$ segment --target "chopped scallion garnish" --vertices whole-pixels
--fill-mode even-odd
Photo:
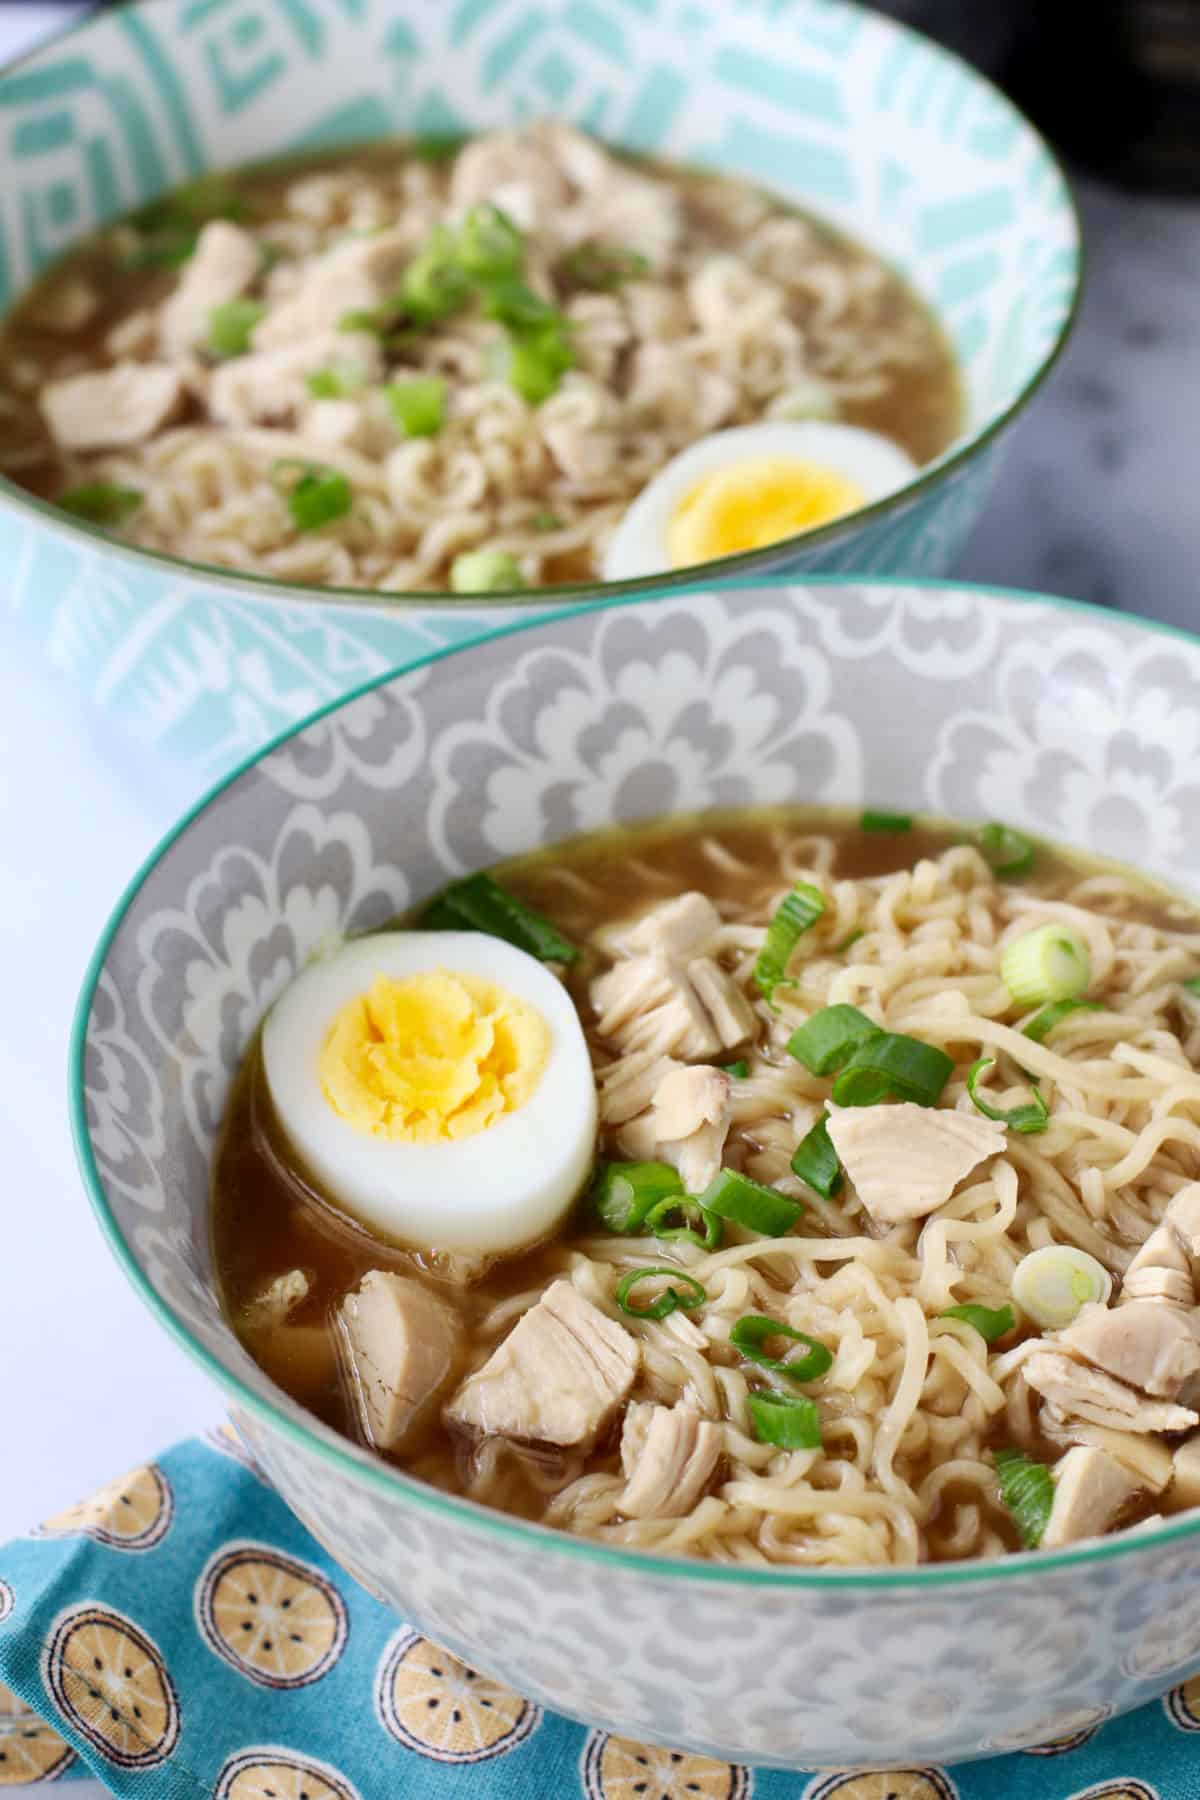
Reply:
[[[1035,1549],[1040,1544],[1053,1507],[1054,1484],[1048,1467],[1028,1458],[1015,1448],[994,1451],[993,1461],[1002,1499],[1013,1520],[1018,1535],[1026,1548]]]
[[[300,532],[315,531],[351,512],[353,501],[351,485],[343,473],[327,466],[290,459],[280,459],[273,466],[272,472],[276,485],[284,496],[295,527]]]
[[[1001,877],[1014,878],[1027,874],[1033,866],[1035,855],[1035,846],[1029,838],[1012,828],[1000,823],[992,822],[981,827],[975,837],[977,847],[994,872]]]
[[[677,1310],[690,1310],[707,1302],[707,1292],[699,1282],[675,1269],[659,1267],[645,1267],[628,1272],[618,1284],[615,1295],[617,1306],[629,1316],[638,1319],[661,1320]],[[631,1299],[634,1288],[650,1278],[666,1278],[670,1284],[645,1306],[637,1306]]]
[[[449,160],[455,156],[465,141],[462,135],[446,134],[430,134],[414,139],[411,145],[412,153],[423,161],[434,163]]]
[[[597,242],[585,242],[570,252],[563,260],[562,269],[567,278],[579,286],[602,290],[612,289],[627,281],[646,274],[650,266],[647,258],[637,251]]]
[[[776,1237],[784,1235],[793,1228],[804,1209],[800,1203],[734,1170],[723,1169],[699,1198],[703,1206],[723,1218],[766,1236]]]
[[[1078,1010],[1099,1011],[1105,1010],[1101,1003],[1078,998],[1062,1000],[1045,1006],[1022,1028],[1023,1035],[1038,1043],[1042,1043],[1063,1019]]]
[[[142,504],[143,494],[139,491],[102,480],[97,480],[76,486],[60,495],[57,503],[63,510],[87,522],[103,526],[118,526]]]
[[[397,427],[408,437],[434,436],[440,430],[444,420],[446,383],[443,377],[433,376],[390,383],[383,389]]]
[[[846,937],[833,947],[833,954],[843,954],[862,938],[866,935],[863,929],[854,929]]]
[[[748,1395],[748,1407],[757,1440],[788,1450],[820,1448],[822,1440],[819,1414],[815,1403],[806,1396],[790,1395],[759,1391]]]
[[[1016,1320],[1012,1306],[1007,1304],[997,1309],[991,1309],[976,1303],[964,1303],[949,1308],[938,1314],[939,1318],[960,1320],[973,1328],[989,1344],[1015,1328]]]
[[[470,208],[459,229],[457,253],[459,264],[468,274],[481,281],[489,281],[518,274],[522,263],[524,243],[520,230],[500,208],[486,202]]]
[[[1182,987],[1191,993],[1196,995],[1200,995],[1200,976],[1185,979],[1181,984]]]
[[[467,302],[471,289],[471,279],[459,259],[457,238],[447,226],[438,225],[403,274],[399,292],[393,303],[393,314],[400,309],[415,325],[424,326],[436,323],[458,311]]]
[[[790,1379],[801,1382],[815,1380],[826,1373],[833,1364],[833,1354],[822,1342],[768,1315],[744,1315],[731,1330],[729,1343],[745,1358],[768,1369],[785,1374]],[[800,1358],[787,1359],[770,1356],[765,1347],[772,1338],[783,1338],[808,1346],[808,1354]]]
[[[545,962],[574,962],[580,953],[545,917],[505,890],[485,872],[479,872],[447,887],[428,908],[422,919],[423,928],[433,930],[476,931],[500,938]]]
[[[755,964],[753,973],[754,979],[761,992],[770,1000],[776,987],[785,979],[788,962],[801,936],[819,920],[825,911],[825,900],[819,889],[809,883],[797,882],[776,909],[767,929],[766,937]]]
[[[564,523],[560,515],[550,509],[544,509],[534,514],[530,520],[530,528],[538,532],[551,532],[561,529]]]
[[[907,1036],[880,1032],[860,1043],[834,1082],[832,1097],[836,1104],[846,1106],[873,1105],[892,1097],[926,1106],[935,1104],[954,1069],[953,1060],[945,1052]]]
[[[214,356],[228,358],[244,354],[250,349],[253,330],[265,315],[266,308],[262,303],[246,298],[239,298],[226,301],[212,308],[210,313],[207,346]]]
[[[680,1193],[665,1198],[653,1206],[645,1218],[645,1230],[662,1241],[683,1240],[709,1252],[719,1248],[724,1237],[724,1224],[721,1218],[692,1197]]]
[[[843,1185],[843,1174],[839,1159],[828,1134],[828,1119],[823,1116],[812,1128],[794,1152],[790,1164],[793,1174],[825,1198],[830,1200]]]
[[[1072,1324],[1086,1304],[1107,1304],[1112,1292],[1112,1277],[1096,1257],[1074,1245],[1054,1243],[1030,1252],[1023,1257],[1014,1271],[1011,1284],[1012,1296],[1025,1314],[1044,1330],[1060,1330]]]
[[[881,1028],[854,1006],[842,1003],[820,1009],[792,1033],[787,1042],[786,1050],[812,1073],[823,1076],[840,1070],[860,1045],[875,1036],[881,1035]]]
[[[531,405],[539,405],[557,390],[563,374],[574,365],[576,358],[564,330],[557,325],[550,324],[521,330],[511,329],[508,343],[502,346],[497,361],[498,370],[518,394]]]
[[[1033,1006],[1074,998],[1083,992],[1091,979],[1091,961],[1087,946],[1068,928],[1057,922],[1049,922],[1011,941],[1002,954],[1000,976],[1018,1006]]]
[[[520,589],[525,585],[519,562],[514,555],[505,551],[481,549],[461,553],[453,559],[450,570],[450,584],[453,592],[461,594],[506,592]]]
[[[861,830],[868,833],[907,832],[914,828],[912,815],[867,809],[862,812],[859,823]]]
[[[975,1060],[968,1072],[966,1083],[968,1094],[976,1108],[987,1118],[1003,1124],[1009,1129],[1024,1135],[1041,1133],[1047,1129],[1049,1110],[1036,1083],[1031,1087],[1032,1101],[1006,1111],[992,1107],[978,1093],[978,1084],[984,1072],[993,1066],[996,1058],[985,1056]]]
[[[130,272],[151,269],[172,269],[181,267],[195,252],[199,234],[197,228],[181,225],[172,227],[166,227],[142,237],[139,243],[118,258],[118,268]]]
[[[602,1163],[596,1174],[591,1197],[597,1215],[608,1230],[619,1235],[635,1235],[642,1229],[650,1212],[664,1199],[683,1196],[682,1184],[677,1171],[672,1166],[659,1162]]]
[[[749,1074],[749,1063],[743,1059],[739,1059],[721,1066],[721,1070],[734,1079],[746,1079]]]

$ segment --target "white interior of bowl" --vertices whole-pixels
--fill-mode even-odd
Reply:
[[[112,1244],[147,1298],[225,1385],[297,1427],[346,1468],[379,1468],[280,1394],[246,1357],[220,1316],[212,1276],[207,1225],[209,1161],[233,1073],[265,1009],[328,935],[377,927],[457,874],[588,830],[667,814],[760,804],[876,805],[973,819],[994,818],[1122,860],[1184,888],[1200,891],[1199,644],[1184,636],[1068,604],[955,587],[826,584],[724,591],[578,613],[448,655],[339,706],[237,775],[184,823],[129,892],[97,954],[77,1023],[74,1111],[84,1168]],[[466,1506],[428,1493],[427,1505]]]
[[[254,7],[159,0],[106,14],[40,50],[0,79],[0,308],[82,232],[205,170],[396,133],[471,131],[553,111],[620,145],[740,172],[831,218],[900,266],[945,322],[965,372],[972,432],[1000,416],[1036,376],[1071,314],[1078,274],[1077,224],[1061,171],[1037,134],[994,88],[954,56],[883,18],[837,0],[789,0],[754,8],[700,0],[680,9],[668,0],[604,9],[553,0],[534,12],[520,0],[437,6],[418,0],[371,8],[261,0]]]

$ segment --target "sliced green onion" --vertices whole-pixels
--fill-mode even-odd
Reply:
[[[867,833],[908,832],[913,828],[913,819],[911,815],[867,809],[863,811],[859,823],[860,829]]]
[[[122,270],[130,272],[156,268],[171,269],[181,267],[196,251],[199,233],[196,228],[181,225],[161,229],[146,236],[133,248],[119,257],[117,266]]]
[[[359,391],[364,387],[365,381],[362,369],[351,366],[325,368],[309,375],[306,379],[306,386],[311,396],[318,399],[340,398]]]
[[[511,333],[508,342],[497,347],[496,373],[531,405],[539,405],[557,391],[563,374],[575,364],[576,358],[565,332],[555,325],[545,325]]]
[[[663,1199],[653,1206],[645,1218],[645,1228],[650,1234],[663,1241],[683,1240],[710,1252],[720,1247],[724,1234],[724,1221],[695,1198],[679,1193]]]
[[[804,1210],[802,1204],[792,1200],[777,1191],[733,1170],[723,1169],[699,1198],[703,1206],[723,1218],[766,1236],[776,1237],[784,1235],[792,1229]]]
[[[836,1104],[847,1106],[873,1105],[892,1097],[926,1106],[935,1104],[954,1069],[953,1059],[941,1050],[904,1035],[878,1033],[859,1045],[835,1080],[831,1096]]]
[[[854,929],[846,937],[833,947],[833,954],[842,954],[849,950],[852,946],[866,935],[864,929]]]
[[[765,941],[754,966],[753,977],[761,992],[770,1000],[776,987],[785,979],[788,962],[801,936],[813,926],[825,912],[826,901],[816,886],[798,881],[777,908],[768,926]]]
[[[823,1116],[812,1128],[794,1152],[790,1164],[793,1173],[826,1199],[831,1199],[843,1185],[843,1174],[837,1154],[829,1137],[827,1118]]]
[[[833,1354],[823,1343],[781,1321],[762,1315],[746,1315],[737,1321],[730,1333],[730,1344],[745,1358],[765,1368],[785,1374],[789,1379],[801,1382],[816,1380],[827,1372],[834,1362]],[[770,1339],[779,1337],[807,1345],[808,1355],[794,1359],[782,1359],[770,1356],[764,1348]]]
[[[1182,987],[1191,993],[1196,995],[1200,995],[1200,976],[1189,978],[1181,983]]]
[[[434,163],[448,160],[454,157],[466,141],[461,134],[429,134],[413,140],[411,147],[412,153],[423,161]]]
[[[162,199],[152,202],[138,213],[136,222],[140,228],[155,230],[183,225],[198,227],[217,219],[239,222],[249,218],[250,207],[229,176],[222,172],[213,172],[199,177]]]
[[[882,1035],[880,1027],[854,1006],[842,1003],[820,1009],[792,1033],[787,1042],[786,1050],[812,1073],[823,1076],[840,1070],[859,1047],[873,1037]]]
[[[981,827],[975,837],[976,844],[985,860],[996,874],[1003,877],[1014,878],[1029,873],[1035,858],[1035,846],[1029,838],[1012,828],[1000,823],[992,822]]]
[[[444,420],[446,382],[443,378],[435,376],[390,383],[384,390],[395,424],[408,437],[434,436],[440,430]]]
[[[1049,1467],[1031,1460],[1015,1449],[1004,1449],[993,1452],[993,1462],[1002,1499],[1013,1520],[1018,1536],[1027,1548],[1036,1549],[1040,1543],[1050,1517],[1054,1496],[1054,1487]]]
[[[471,289],[470,277],[459,261],[457,239],[447,227],[439,224],[404,272],[399,292],[392,304],[393,311],[401,309],[415,325],[425,326],[438,322],[456,312],[465,304]]]
[[[652,1210],[664,1199],[683,1197],[683,1187],[677,1170],[663,1162],[605,1163],[598,1169],[592,1191],[592,1203],[599,1218],[609,1231],[622,1235],[634,1235],[640,1231]]]
[[[1044,1331],[1062,1329],[1073,1323],[1086,1304],[1107,1304],[1112,1292],[1112,1276],[1092,1254],[1073,1245],[1055,1243],[1041,1247],[1023,1257],[1014,1271],[1011,1284],[1012,1296],[1025,1314]]]
[[[990,1309],[977,1303],[964,1303],[944,1310],[938,1317],[963,1321],[974,1329],[989,1344],[1015,1328],[1016,1318],[1012,1306],[1007,1304],[997,1309]]]
[[[791,1450],[820,1448],[822,1440],[819,1414],[815,1403],[809,1397],[763,1392],[748,1394],[748,1406],[756,1438],[761,1442]]]
[[[749,1074],[749,1063],[742,1058],[720,1066],[721,1070],[734,1079],[746,1079]]]
[[[1091,980],[1091,962],[1087,946],[1066,927],[1056,922],[1049,922],[1013,940],[1004,951],[1001,961],[1001,977],[1014,1002],[1021,1006],[1034,1006],[1073,998],[1081,994]]]
[[[470,208],[458,231],[457,262],[471,276],[484,281],[516,275],[522,264],[524,240],[519,229],[503,211],[491,203],[485,202]]]
[[[637,251],[601,243],[585,242],[569,253],[563,260],[562,268],[566,276],[579,286],[602,290],[612,289],[627,281],[646,274],[650,266],[647,258]]]
[[[452,591],[461,594],[503,592],[523,588],[524,582],[519,562],[515,556],[505,551],[481,549],[461,553],[451,562],[450,583]]]
[[[1106,1010],[1101,1003],[1078,998],[1069,998],[1044,1006],[1022,1029],[1022,1034],[1039,1043],[1043,1042],[1063,1019],[1078,1010],[1101,1011]]]
[[[554,303],[543,298],[517,274],[507,274],[487,282],[483,288],[483,309],[486,317],[497,320],[512,330],[520,332],[550,328],[562,332],[570,326],[567,317]]]
[[[349,480],[340,471],[318,464],[311,464],[293,459],[280,459],[273,465],[272,474],[278,488],[284,494],[295,528],[301,532],[316,530],[348,514],[354,502]]]
[[[252,331],[265,315],[266,308],[262,303],[249,299],[239,298],[225,301],[210,310],[207,346],[214,355],[225,358],[241,355],[249,351]]]
[[[968,1094],[976,1108],[985,1116],[1020,1134],[1037,1134],[1047,1130],[1049,1110],[1036,1083],[1031,1087],[1032,1102],[1007,1110],[994,1108],[981,1098],[977,1090],[979,1081],[985,1071],[994,1065],[995,1057],[984,1056],[975,1061],[968,1072],[966,1083]]]
[[[424,929],[474,931],[501,938],[545,962],[573,963],[581,953],[545,917],[505,890],[486,873],[479,872],[447,887],[428,908],[421,922]]]
[[[101,480],[97,480],[74,487],[59,496],[57,503],[61,508],[76,517],[97,525],[114,526],[121,524],[141,505],[143,496],[140,491]]]
[[[617,1287],[615,1297],[617,1306],[629,1316],[640,1319],[661,1320],[676,1310],[690,1310],[705,1303],[708,1297],[705,1288],[692,1278],[675,1269],[656,1267],[646,1267],[631,1271],[622,1278]],[[631,1295],[634,1288],[642,1282],[653,1277],[664,1277],[677,1285],[668,1285],[657,1297],[644,1307],[631,1303]]]
[[[561,529],[564,523],[560,515],[547,509],[535,513],[529,522],[530,528],[538,532],[549,532]]]

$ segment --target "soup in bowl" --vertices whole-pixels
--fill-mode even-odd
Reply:
[[[420,8],[348,19],[297,42],[289,7],[266,9],[279,46],[257,59],[222,18],[166,0],[93,21],[12,71],[0,303],[0,527],[12,540],[28,614],[53,648],[134,731],[216,761],[401,658],[540,604],[686,581],[697,567],[943,571],[977,514],[1003,431],[1048,369],[1068,330],[1078,283],[1078,229],[1063,175],[1033,130],[981,76],[878,14],[802,1],[758,15],[690,14],[693,44],[653,9],[606,22],[601,47],[567,8],[508,29],[504,8],[469,16]],[[89,83],[64,113],[62,75],[87,59]],[[110,116],[106,99],[119,83],[131,106]]]
[[[75,1109],[83,1167],[110,1241],[152,1308],[227,1390],[247,1445],[300,1517],[357,1578],[437,1642],[540,1702],[595,1724],[734,1760],[786,1767],[959,1759],[1046,1740],[1065,1716],[1099,1719],[1166,1689],[1200,1654],[1181,1592],[1200,1555],[1194,1512],[1194,980],[1199,964],[1190,778],[1173,730],[1200,658],[1192,641],[1063,603],[962,589],[819,584],[678,596],[569,616],[445,655],[352,699],[274,747],[202,805],[139,877],[100,948],[78,1015]],[[1160,776],[1146,806],[1125,804],[1151,751]],[[682,1631],[705,1651],[682,1682],[670,1646]],[[986,1684],[963,1648],[985,1629],[992,1649]],[[623,1658],[598,1664],[593,1640],[612,1629]]]

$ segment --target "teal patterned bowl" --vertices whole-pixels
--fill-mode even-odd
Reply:
[[[83,231],[211,168],[394,133],[471,130],[554,111],[617,143],[743,173],[819,211],[890,256],[935,307],[952,335],[969,386],[968,432],[902,492],[804,538],[710,566],[722,575],[847,571],[933,575],[944,573],[980,510],[1008,426],[1047,370],[1067,335],[1079,287],[1079,227],[1062,173],[1041,139],[1000,94],[959,60],[885,18],[836,0],[188,0],[155,0],[93,18],[0,75],[0,306]],[[214,775],[280,728],[384,669],[445,643],[471,639],[515,613],[594,599],[594,586],[489,607],[436,594],[376,598],[241,577],[118,545],[0,481],[0,555],[16,608],[58,669],[141,740]],[[605,590],[636,593],[678,584],[683,575],[624,583]]]

